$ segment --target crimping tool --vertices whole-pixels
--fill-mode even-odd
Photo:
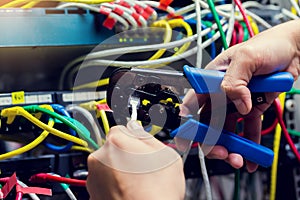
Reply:
[[[114,117],[117,124],[126,124],[126,118],[128,118],[132,109],[129,103],[130,98],[134,97],[140,100],[139,105],[137,105],[137,117],[144,125],[160,123],[164,122],[162,129],[172,137],[177,137],[211,145],[223,145],[229,152],[241,154],[246,159],[262,166],[267,167],[271,165],[273,160],[273,151],[265,147],[225,130],[221,130],[222,134],[215,134],[219,137],[212,140],[206,139],[207,131],[214,132],[218,132],[207,125],[192,118],[184,118],[179,116],[179,105],[188,88],[193,88],[197,94],[222,93],[220,86],[223,79],[225,72],[214,70],[208,70],[186,66],[183,67],[183,72],[172,70],[144,69],[140,68],[122,69],[118,70],[111,76],[107,94],[107,101],[114,113]],[[293,84],[293,78],[291,74],[287,72],[277,72],[272,74],[252,77],[248,85],[248,87],[253,97],[252,100],[253,105],[265,103],[264,92],[282,92],[289,91]],[[156,115],[150,117],[150,113],[155,111]],[[153,105],[159,105],[154,110]]]

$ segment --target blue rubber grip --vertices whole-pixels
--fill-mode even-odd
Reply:
[[[171,132],[171,137],[177,137],[202,143],[209,145],[219,145],[223,146],[231,153],[237,153],[241,155],[246,159],[264,167],[268,167],[272,165],[274,155],[273,151],[265,147],[254,142],[239,136],[230,132],[223,130],[221,134],[218,134],[217,131],[206,125],[193,119],[190,119],[178,128]],[[208,130],[209,130],[211,134],[207,135]]]
[[[191,85],[195,90],[195,92],[199,94],[212,93],[218,93],[222,91],[220,86],[225,74],[225,72],[214,70],[207,70],[198,68],[190,67],[186,65],[182,68],[184,69],[184,73]],[[290,73],[286,72],[277,72],[269,75],[253,76],[252,78],[247,86],[251,92],[284,92],[289,91],[292,87],[294,82],[294,78]]]

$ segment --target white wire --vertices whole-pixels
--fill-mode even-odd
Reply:
[[[194,41],[197,37],[197,35],[193,35],[193,36],[178,40],[167,43],[163,43],[150,45],[134,46],[130,47],[126,47],[111,49],[91,53],[85,56],[80,56],[82,57],[77,58],[71,62],[63,69],[59,82],[59,89],[63,89],[64,83],[64,79],[68,71],[72,68],[78,63],[82,62],[83,60],[94,59],[110,56],[114,55],[118,55],[126,53],[134,53],[141,52],[152,51],[160,49],[168,49],[183,45],[185,43]],[[213,24],[211,27],[206,29],[201,32],[201,36],[203,37],[204,36],[213,30],[217,29],[217,25]],[[227,21],[225,19],[221,19],[221,24],[223,24]],[[78,70],[80,66],[78,66],[77,68],[77,72]],[[206,40],[209,41],[211,40]]]
[[[235,12],[236,6],[234,1],[232,1],[231,17],[229,19],[229,25],[228,30],[226,34],[226,40],[227,44],[230,44],[232,37],[233,32],[234,30],[235,16]]]
[[[81,65],[81,68],[84,68],[92,66],[106,66],[125,67],[134,67],[138,66],[155,65],[174,62],[188,57],[194,55],[197,51],[197,47],[195,47],[183,53],[176,56],[172,56],[158,59],[154,60],[138,61],[125,61],[105,60],[95,60],[89,61]],[[205,41],[202,45],[202,49],[206,48],[208,46],[213,42],[220,37],[220,35],[218,31],[213,37]],[[223,27],[224,31],[227,30],[228,26],[226,23]],[[197,37],[197,35],[196,35],[192,36],[191,37]]]
[[[91,125],[92,129],[91,133],[94,134],[94,137],[91,138],[95,138],[97,143],[99,146],[100,148],[102,145],[102,139],[100,131],[94,118],[91,113],[87,110],[77,105],[71,104],[66,107],[66,110],[69,111],[73,112],[76,111],[83,115],[89,123]]]
[[[131,16],[134,12],[137,12],[132,8],[128,8],[124,6],[116,4],[112,4],[119,8],[124,10],[126,12]],[[142,27],[147,27],[147,22],[143,16],[139,15],[139,20],[142,25]],[[106,5],[110,3],[104,3]]]
[[[300,10],[299,6],[295,0],[290,0],[290,1],[292,5],[295,9],[299,16],[300,16]]]
[[[131,61],[124,61],[104,60],[93,60],[86,62],[83,64],[75,68],[69,73],[73,76],[78,70],[80,68],[82,69],[94,66],[109,66],[107,65],[118,67],[138,67],[141,65],[147,65],[145,66],[152,65],[159,65],[161,64],[174,62],[185,58],[193,55],[198,52],[197,51],[197,47],[195,47],[183,53],[176,56],[172,56],[155,60],[139,61],[129,62]],[[209,45],[220,37],[220,33],[218,31],[214,36],[203,42],[202,47],[203,49],[209,46]],[[228,27],[227,23],[223,27],[224,31],[226,31]],[[197,33],[196,35],[190,36],[193,37],[193,41],[197,37]]]
[[[232,8],[230,4],[226,4],[224,5],[220,5],[216,6],[216,10],[219,15],[224,17],[226,18],[230,18],[230,13],[228,13],[231,9]],[[263,19],[257,15],[253,13],[248,10],[246,10],[246,14],[247,14],[253,18],[257,23],[259,23],[267,29],[273,27]],[[209,9],[209,7],[207,3],[201,0],[200,2],[201,6],[205,8],[205,9]],[[243,18],[241,14],[239,13],[240,14],[236,16],[237,21],[238,20],[243,20]],[[226,12],[224,11],[225,9],[226,11]]]
[[[66,194],[68,195],[71,200],[77,200],[76,196],[74,194],[69,187],[65,189]],[[54,176],[61,177],[60,175],[53,173],[47,173]],[[59,184],[63,184],[67,185],[68,184],[62,183]]]
[[[294,20],[299,19],[299,17],[290,11],[284,8],[281,9],[282,14]]]
[[[31,198],[33,200],[40,200],[40,198],[34,193],[28,193],[28,194]],[[17,183],[24,188],[29,186],[26,185],[26,184],[19,180],[17,180]]]
[[[127,2],[134,2],[134,4],[136,4],[140,6],[145,9],[148,5],[147,6],[144,2],[140,1],[124,0]],[[157,20],[158,16],[157,12],[153,9],[153,12],[151,16],[152,16],[152,20],[155,21]]]
[[[113,10],[113,9],[118,8],[122,10],[123,11],[124,11],[122,16],[120,17],[124,17],[124,18],[129,21],[133,28],[134,29],[135,29],[139,26],[138,25],[136,21],[131,15],[132,14],[131,10],[129,9],[125,9],[125,7],[115,4],[106,3],[102,3],[104,4],[100,4],[103,6],[109,8]],[[129,13],[130,11],[131,13]]]
[[[202,29],[201,24],[202,26],[201,17],[201,8],[199,2],[199,0],[195,0],[196,17],[197,21],[196,25],[197,33],[197,51],[196,62],[196,66],[197,68],[201,68],[202,64],[202,40],[201,31]]]
[[[205,157],[200,145],[199,143],[198,146],[198,152],[200,163],[201,170],[206,193],[206,199],[208,200],[212,200],[212,197],[211,188],[208,175],[205,162]]]
[[[160,4],[160,2],[152,1],[140,1],[152,7],[159,8]],[[173,14],[175,11],[175,9],[169,6],[166,8],[166,12],[171,13],[169,14]]]
[[[82,3],[67,3],[60,5],[55,8],[63,9],[62,8],[72,7],[76,7],[86,9],[93,11],[97,13],[99,13],[99,10],[101,10],[97,7]],[[112,12],[109,13],[109,17],[110,17],[121,23],[123,25],[125,30],[127,30],[129,29],[129,25],[127,21],[118,15]]]

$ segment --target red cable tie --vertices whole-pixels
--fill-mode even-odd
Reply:
[[[112,11],[120,16],[122,16],[124,13],[125,12],[121,9],[117,7],[115,7]]]
[[[149,14],[150,17],[153,13],[154,11],[154,10],[151,6],[147,6],[144,10],[145,12]]]
[[[52,196],[52,190],[47,188],[33,187],[23,187],[17,184],[16,187],[16,191],[18,192],[22,192],[24,194],[32,193],[39,194],[43,195]]]
[[[136,6],[135,4],[133,8],[137,11],[136,12],[140,14],[144,12],[144,9],[140,6],[136,4]]]
[[[112,112],[112,111],[108,105],[106,104],[98,104],[96,105],[98,110],[102,110],[110,112]]]
[[[112,10],[106,7],[102,6],[101,5],[99,12],[100,13],[104,15],[109,16],[109,15],[111,11]]]
[[[140,17],[141,17],[138,13],[134,12],[133,11],[132,16],[137,22],[139,27],[140,26],[143,24],[140,22]]]
[[[183,19],[183,16],[179,15],[175,15],[175,13],[170,13],[167,15],[167,19]]]
[[[119,4],[120,5],[127,8],[131,8],[131,5],[128,3],[124,1],[120,1]]]
[[[0,197],[2,199],[6,198],[6,197],[10,192],[15,185],[17,184],[17,180],[16,173],[15,173],[10,177],[9,178],[5,184],[2,188],[1,190]]]
[[[159,4],[158,8],[162,10],[167,10],[167,7],[174,1],[172,0],[160,0],[160,4]]]
[[[110,17],[107,17],[103,22],[103,24],[102,25],[110,30],[112,30],[116,23],[116,20]]]

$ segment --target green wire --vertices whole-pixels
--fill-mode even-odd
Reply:
[[[81,137],[89,143],[93,148],[97,149],[99,148],[98,144],[97,144],[90,138],[90,134],[89,130],[85,127],[78,121],[72,118],[60,115],[47,109],[39,107],[38,105],[33,105],[31,106],[25,106],[23,107],[26,111],[35,113],[36,112],[41,112],[47,114],[52,117],[59,120],[77,132],[80,137]]]
[[[293,87],[289,92],[286,93],[288,94],[300,94],[300,89],[297,89]]]
[[[244,34],[243,41],[247,41],[249,38],[249,32],[245,23],[246,22],[240,21],[242,22],[238,22],[242,25],[244,32]]]
[[[236,169],[235,172],[235,178],[234,193],[233,200],[239,200],[240,198],[240,169]]]
[[[292,129],[287,129],[289,134],[300,137],[300,132]]]
[[[228,45],[226,41],[226,38],[225,33],[221,24],[219,17],[219,15],[218,15],[213,2],[212,0],[207,0],[207,2],[212,13],[217,25],[218,29],[220,33],[223,45],[223,46],[225,50],[228,49]]]

